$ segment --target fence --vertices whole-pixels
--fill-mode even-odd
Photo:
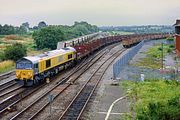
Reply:
[[[167,41],[164,43],[168,44],[173,45],[175,44],[174,41],[165,40]]]
[[[127,51],[129,52],[127,53],[120,58],[114,65],[113,63],[113,75],[114,79],[118,78],[118,77],[120,73],[123,69],[124,66],[128,64],[128,63],[137,53],[144,44],[144,41],[141,42],[130,50],[131,51]]]

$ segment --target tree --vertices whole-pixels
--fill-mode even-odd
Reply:
[[[54,25],[40,29],[34,32],[33,37],[35,41],[36,45],[38,49],[48,48],[52,49],[56,49],[57,43],[58,42],[64,40],[66,40],[79,37],[80,36],[90,34],[94,32],[97,32],[98,30],[97,26],[89,24],[86,22],[75,22],[75,24],[71,26],[66,26],[68,25],[62,26],[64,25]]]
[[[29,30],[30,29],[29,24],[28,22],[24,22],[26,23],[22,23],[22,25],[20,27],[22,26],[23,28],[26,32],[25,32],[26,34]]]
[[[13,26],[5,24],[2,28],[1,33],[3,35],[15,34],[15,30]]]
[[[21,26],[24,26],[28,28],[29,30],[29,23],[27,22],[24,23],[23,22]]]
[[[0,23],[0,35],[2,33],[2,29],[3,27]]]
[[[56,49],[57,45],[58,42],[63,40],[64,38],[64,34],[63,34],[61,29],[55,26],[48,26],[50,27],[43,28],[34,32],[33,35],[33,37],[37,46],[38,49],[48,48],[52,49]]]
[[[38,30],[38,26],[34,26],[33,29],[34,30]]]
[[[28,30],[27,29],[25,26],[21,25],[18,29],[17,33],[20,34],[26,34]]]
[[[7,59],[11,60],[16,61],[21,58],[25,56],[26,56],[27,49],[26,48],[26,47],[21,44],[17,43],[13,44],[12,46],[8,46],[5,50],[4,53],[5,59]]]
[[[40,23],[39,21],[38,28],[43,28],[47,26],[47,25],[44,21],[41,21]]]

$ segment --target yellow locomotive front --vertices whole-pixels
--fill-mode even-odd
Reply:
[[[34,70],[33,69],[33,64],[30,60],[23,58],[19,60],[16,62],[16,81],[20,84],[26,86],[32,85],[33,83]]]

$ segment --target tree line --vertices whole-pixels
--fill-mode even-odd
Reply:
[[[39,25],[37,30],[34,30],[33,35],[34,40],[37,49],[42,49],[47,48],[52,49],[56,49],[57,45],[58,42],[61,41],[72,39],[81,36],[89,34],[96,32],[100,31],[99,30],[97,26],[89,24],[86,22],[75,22],[74,25],[70,26],[64,25],[53,25],[45,26],[44,22]],[[26,56],[26,54],[27,48],[23,45],[19,43],[17,43],[10,46],[9,46],[5,49],[3,53],[0,54],[0,61],[9,59],[15,61],[25,56]],[[19,32],[16,30],[21,28],[22,27],[16,28],[10,25],[3,25],[5,26],[0,26],[0,34],[4,35],[13,34],[21,34],[25,32]],[[28,23],[25,23],[21,25],[25,27],[27,28],[29,26]],[[2,31],[3,29],[3,33]]]
[[[40,21],[42,22],[39,22],[37,26],[35,26],[32,28],[31,29],[28,22],[26,22],[22,23],[19,27],[10,25],[7,24],[3,25],[0,24],[0,35],[4,35],[17,34],[21,34],[19,35],[24,34],[26,34],[30,31],[32,31],[40,29],[47,26],[47,25],[44,21]]]
[[[51,25],[38,30],[33,33],[33,37],[36,45],[38,49],[42,49],[47,48],[52,49],[56,49],[57,45],[58,42],[71,39],[73,38],[77,38],[77,37],[89,34],[96,32],[100,31],[99,30],[97,26],[89,24],[86,22],[75,22],[74,25],[70,26],[64,25]]]
[[[26,34],[27,32],[27,28],[26,27],[22,25],[19,27],[15,27],[11,25],[7,25],[6,23],[3,27],[0,23],[0,35],[4,35],[17,34]]]

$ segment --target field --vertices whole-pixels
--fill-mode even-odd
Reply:
[[[7,61],[1,61],[1,55],[6,47],[11,45],[15,43],[20,43],[26,46],[27,48],[27,55],[36,55],[42,53],[46,51],[48,51],[48,49],[42,50],[36,50],[35,47],[34,41],[31,35],[0,35],[0,64],[2,64],[1,66],[0,69],[0,73],[2,73],[12,69],[14,69],[14,63],[12,64],[11,62]],[[2,65],[4,64],[5,62],[5,65]]]
[[[6,35],[4,36],[0,36],[0,51],[2,52],[6,47],[11,45],[15,43],[20,43],[26,46],[28,49],[33,47],[34,42],[33,41],[32,37],[29,35],[20,36],[18,35]]]

